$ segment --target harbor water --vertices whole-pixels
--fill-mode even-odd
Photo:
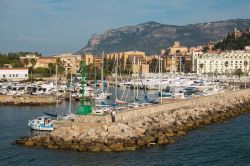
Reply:
[[[12,144],[19,137],[31,134],[27,124],[28,120],[41,115],[45,112],[55,113],[56,107],[54,106],[0,106],[0,125],[2,129],[0,133],[0,165],[16,165],[35,166],[64,165],[224,165],[250,165],[250,114],[242,115],[221,124],[216,124],[210,125],[191,131],[186,135],[177,139],[175,143],[163,146],[157,146],[132,152],[110,153],[77,152],[73,151],[55,150],[41,148],[20,146]],[[58,111],[67,111],[68,103],[64,102],[59,105]],[[72,104],[72,109],[76,108],[77,104]]]

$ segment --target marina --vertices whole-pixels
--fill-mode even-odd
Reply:
[[[0,46],[0,125],[2,129],[0,133],[0,166],[76,166],[81,165],[94,166],[152,166],[181,166],[205,166],[250,165],[250,51],[250,26],[249,11],[250,1],[205,1],[201,3],[197,0],[187,1],[123,1],[68,1],[64,0],[10,1],[4,0],[0,2],[1,9]]]

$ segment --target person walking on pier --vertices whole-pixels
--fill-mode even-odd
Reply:
[[[111,113],[112,122],[115,122],[115,115],[116,113],[113,109]]]

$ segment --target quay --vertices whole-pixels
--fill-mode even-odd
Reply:
[[[44,96],[26,95],[22,95],[18,96],[14,95],[0,95],[0,105],[47,105],[56,104],[56,98],[53,96]]]
[[[67,120],[55,122],[56,128],[50,133],[28,137],[23,137],[17,140],[16,143],[27,146],[33,146],[44,147],[54,149],[67,149],[81,151],[130,151],[148,147],[154,145],[159,145],[173,143],[176,137],[184,135],[188,131],[195,128],[212,123],[221,122],[225,121],[225,120],[250,111],[250,89],[244,89],[246,90],[233,91],[207,96],[161,104],[120,112],[116,116],[116,122],[111,122],[111,118],[110,115],[102,116],[93,115],[79,116],[72,121]]]

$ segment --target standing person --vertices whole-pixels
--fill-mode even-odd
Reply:
[[[111,113],[112,122],[115,122],[115,115],[116,113],[113,109]]]

